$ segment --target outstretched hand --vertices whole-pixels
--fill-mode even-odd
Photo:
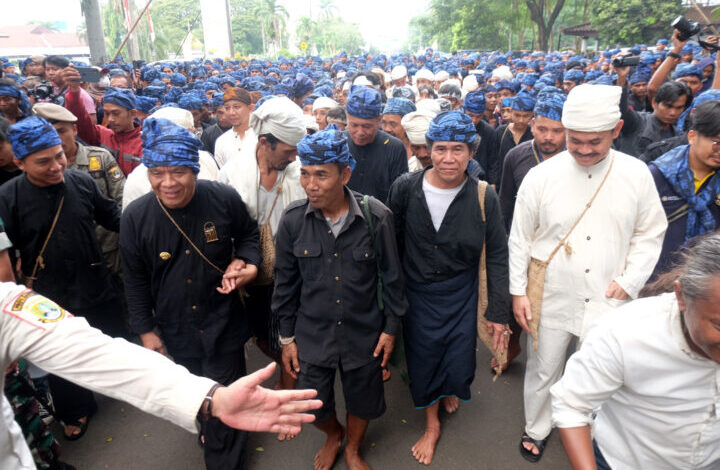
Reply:
[[[275,371],[275,362],[270,365],[236,381],[228,387],[220,387],[213,396],[212,415],[230,427],[253,432],[266,432],[290,434],[296,434],[300,432],[303,423],[312,423],[316,417],[305,412],[314,409],[318,409],[323,405],[320,400],[313,399],[318,393],[314,390],[272,390],[262,387],[261,384],[272,377]]]

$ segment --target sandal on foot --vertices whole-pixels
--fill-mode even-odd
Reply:
[[[67,435],[63,428],[63,436],[65,440],[71,441],[75,441],[79,439],[86,433],[88,426],[90,417],[88,416],[84,423],[78,420],[70,422],[64,423],[63,422],[64,426],[74,426],[80,428],[80,432],[77,434]]]
[[[523,434],[519,445],[521,456],[528,461],[534,463],[538,462],[541,458],[543,454],[545,446],[547,442],[548,438],[541,440],[537,440],[533,439],[526,434]],[[523,444],[530,443],[535,446],[539,453],[536,456],[532,451],[525,448]]]

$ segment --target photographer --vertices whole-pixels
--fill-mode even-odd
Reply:
[[[68,59],[64,57],[55,55],[45,58],[44,65],[46,76],[54,86],[54,94],[51,98],[50,102],[63,106],[65,105],[65,97],[69,88],[62,71],[71,64]],[[81,88],[80,91],[80,100],[88,115],[93,124],[97,124],[97,118],[95,105],[94,101],[87,91]]]
[[[661,86],[667,79],[670,74],[678,65],[681,61],[681,54],[687,41],[680,30],[675,29],[672,36],[673,48],[667,55],[665,59],[657,70],[653,75],[648,85],[648,97],[652,100]],[[695,96],[702,90],[702,71],[698,68],[696,72],[689,73],[685,72],[680,76],[676,77],[675,80],[684,82],[689,86],[692,91],[692,95]],[[686,65],[684,69],[689,68]]]

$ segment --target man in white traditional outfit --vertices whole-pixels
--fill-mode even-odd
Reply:
[[[659,256],[667,224],[663,209],[651,175],[645,164],[635,158],[611,149],[612,142],[622,129],[619,106],[621,88],[602,85],[579,85],[572,90],[563,109],[562,120],[567,136],[567,150],[530,170],[519,189],[509,241],[510,287],[516,320],[527,332],[532,318],[531,301],[528,296],[528,267],[532,258],[542,261],[551,261],[547,267],[542,298],[537,350],[533,348],[533,338],[528,334],[528,356],[524,383],[525,431],[520,444],[520,453],[529,461],[536,462],[541,458],[547,438],[552,430],[551,416],[550,387],[561,378],[568,346],[575,337],[582,341],[590,325],[609,310],[638,295],[650,275]]]
[[[254,106],[250,95],[248,91],[242,88],[235,87],[229,89],[224,93],[223,100],[223,107],[233,127],[220,136],[217,140],[215,146],[215,158],[220,168],[233,158],[241,153],[244,148],[248,148],[253,149],[257,141],[257,137],[254,131],[249,127],[249,117],[252,112]]]
[[[308,197],[300,183],[300,163],[296,160],[298,143],[306,134],[306,125],[301,108],[287,97],[275,97],[265,102],[252,113],[249,119],[250,128],[258,140],[256,146],[245,146],[239,155],[228,162],[219,173],[218,180],[231,186],[239,193],[251,216],[259,223],[264,266],[254,284],[246,287],[246,305],[256,343],[261,350],[271,358],[281,364],[281,350],[278,341],[277,332],[273,332],[270,306],[273,289],[272,269],[274,260],[266,245],[272,246],[275,233],[284,210],[290,203]],[[293,389],[296,382],[282,368],[279,389]],[[294,436],[281,434],[278,440],[287,440]]]

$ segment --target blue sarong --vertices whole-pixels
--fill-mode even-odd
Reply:
[[[465,401],[471,398],[470,386],[474,378],[476,363],[476,337],[478,286],[477,269],[471,269],[444,281],[422,284],[406,284],[409,309],[403,320],[403,330],[411,393],[416,408],[421,409],[432,405],[441,398],[453,396]]]

